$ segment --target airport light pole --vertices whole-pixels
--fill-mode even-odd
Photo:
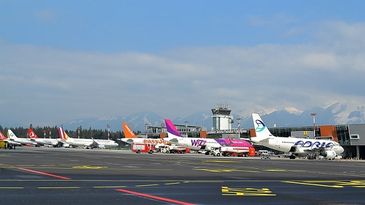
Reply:
[[[317,137],[316,136],[316,132],[315,134],[316,130],[315,124],[316,122],[316,115],[318,114],[314,113],[311,113],[311,114],[313,121],[313,138]]]
[[[110,132],[111,128],[110,130],[110,126],[111,125],[107,124],[107,139],[110,140]]]
[[[241,117],[237,117],[238,125],[237,126],[237,130],[240,138],[240,128],[241,124],[240,126]]]
[[[81,127],[78,127],[77,130],[77,136],[79,140],[81,132]]]
[[[188,121],[183,122],[185,123],[185,124],[186,137],[188,137],[188,127],[187,129],[188,126],[187,125]]]
[[[145,125],[145,134],[148,139],[149,133],[152,133],[152,131],[150,131],[150,125],[147,121],[144,125]],[[162,123],[161,125],[161,133],[162,131]]]
[[[161,124],[161,133],[166,133],[167,135],[167,125],[165,128],[165,124],[163,121]]]

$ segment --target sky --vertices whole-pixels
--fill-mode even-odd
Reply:
[[[0,0],[0,79],[2,83],[0,102],[0,126],[27,125],[56,125],[76,119],[91,117],[114,117],[149,111],[168,117],[186,116],[196,112],[206,111],[218,104],[228,104],[235,113],[245,114],[261,111],[270,111],[286,108],[300,110],[337,103],[346,103],[358,106],[365,105],[365,12],[365,1],[311,0],[244,1],[186,0],[182,1],[158,0],[55,1],[37,0],[32,1]]]

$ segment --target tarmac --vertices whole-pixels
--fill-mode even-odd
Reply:
[[[198,154],[137,154],[127,150],[113,150],[31,147],[22,147],[15,150],[0,150],[0,204],[18,205],[23,204],[144,204],[180,204],[184,205],[197,204],[336,204],[365,204],[365,161],[330,160],[309,160],[299,159],[294,160],[277,158],[263,159],[256,157],[217,157]]]

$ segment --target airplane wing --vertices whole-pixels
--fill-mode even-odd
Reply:
[[[101,146],[97,141],[93,140],[93,142],[88,146],[91,148],[101,148]]]

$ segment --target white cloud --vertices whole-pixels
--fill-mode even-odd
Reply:
[[[305,44],[279,45],[260,45],[248,47],[219,47],[179,49],[158,54],[146,53],[116,53],[112,54],[100,53],[77,52],[50,48],[0,43],[0,80],[6,83],[0,104],[5,111],[1,114],[4,120],[9,116],[24,123],[59,123],[66,120],[89,116],[111,116],[128,114],[140,111],[154,111],[163,115],[185,115],[196,111],[209,110],[211,106],[220,103],[230,104],[232,109],[244,113],[259,110],[273,110],[286,107],[303,110],[309,107],[324,105],[333,101],[340,102],[347,101],[353,103],[363,104],[365,98],[362,85],[365,80],[365,47],[358,47],[357,42],[362,42],[365,31],[363,24],[349,24],[342,22],[330,24],[326,23],[317,33],[321,36],[328,32],[328,38]]]
[[[304,55],[302,59],[303,61],[302,65],[309,68],[313,68],[322,69],[320,68],[327,69],[336,69],[338,65],[336,56],[334,54],[328,53],[310,53],[305,55]]]

